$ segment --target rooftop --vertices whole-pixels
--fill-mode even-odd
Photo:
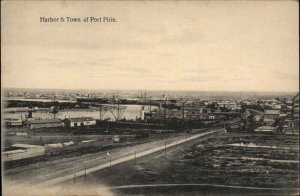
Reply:
[[[94,118],[90,117],[80,117],[76,118],[68,118],[68,120],[70,120],[72,122],[77,122],[90,121],[94,121]]]
[[[280,110],[266,110],[265,109],[264,114],[280,114]]]
[[[33,120],[27,121],[27,123],[32,124],[38,124],[53,123],[59,123],[62,121],[59,119],[41,119],[37,120]]]

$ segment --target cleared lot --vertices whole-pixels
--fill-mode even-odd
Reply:
[[[136,164],[125,164],[114,167],[110,170],[106,170],[93,173],[87,176],[87,184],[99,185],[104,184],[108,186],[113,187],[120,193],[149,193],[153,194],[158,193],[165,193],[172,194],[175,189],[173,186],[179,184],[186,184],[182,186],[178,185],[179,193],[200,193],[213,192],[217,190],[226,193],[243,193],[266,194],[289,194],[298,192],[299,180],[298,174],[299,168],[299,140],[297,136],[274,135],[266,135],[247,133],[222,133],[216,136],[204,139],[200,138],[195,141],[189,143],[190,145],[168,150],[166,158],[163,152],[155,155],[139,159]],[[78,178],[75,182],[80,184],[84,183],[83,179]],[[125,187],[128,185],[143,185],[134,187]],[[160,186],[164,184],[167,186]]]

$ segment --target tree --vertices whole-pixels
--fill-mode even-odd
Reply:
[[[57,116],[55,115],[59,113],[58,107],[56,106],[54,106],[52,111],[50,112],[54,114],[54,118]]]

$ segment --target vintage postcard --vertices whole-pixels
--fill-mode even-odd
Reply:
[[[299,195],[299,1],[293,1],[29,1],[5,1],[1,2],[1,108],[2,192],[4,196],[77,195],[255,195]]]

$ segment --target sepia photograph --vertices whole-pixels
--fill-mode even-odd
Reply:
[[[135,195],[299,195],[299,2],[295,0],[280,1],[276,0],[182,1],[74,1],[2,0],[1,5],[1,169],[2,196],[100,196]]]

